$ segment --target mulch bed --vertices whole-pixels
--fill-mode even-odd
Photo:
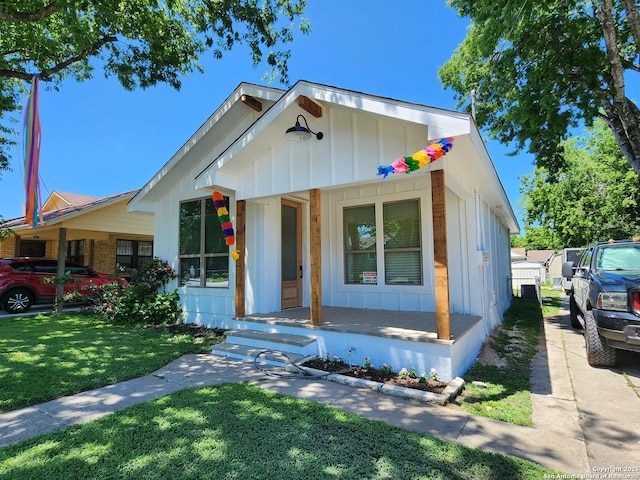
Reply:
[[[209,328],[205,326],[186,323],[180,323],[167,326],[161,326],[149,325],[148,328],[165,328],[172,334],[189,334],[196,338],[215,336],[223,336],[225,331],[224,329],[213,328]]]
[[[312,359],[302,364],[302,366],[324,371],[358,378],[377,382],[397,386],[436,393],[441,393],[447,387],[448,383],[432,379],[406,378],[400,378],[397,373],[386,373],[373,369],[365,369],[354,364],[350,367],[346,364],[339,362],[328,362],[322,359]]]

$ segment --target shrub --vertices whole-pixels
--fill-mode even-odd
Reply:
[[[175,324],[181,322],[183,313],[179,303],[179,296],[177,290],[170,292],[157,292],[165,287],[168,282],[176,277],[175,271],[167,262],[158,258],[154,259],[138,271],[130,271],[131,282],[124,286],[117,282],[106,284],[97,290],[90,302],[95,313],[114,323],[139,323],[159,325],[164,324]]]

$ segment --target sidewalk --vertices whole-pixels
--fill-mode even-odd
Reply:
[[[0,448],[38,435],[53,432],[70,425],[93,420],[141,402],[151,400],[187,387],[218,384],[225,382],[247,382],[269,390],[299,398],[331,405],[352,413],[476,448],[523,458],[574,475],[582,475],[590,473],[584,436],[580,428],[577,409],[571,390],[561,337],[557,329],[547,328],[546,339],[534,361],[532,370],[534,421],[534,428],[523,427],[469,414],[454,405],[442,406],[394,396],[324,380],[270,376],[255,368],[253,364],[209,355],[185,355],[150,375],[26,408],[0,414]]]

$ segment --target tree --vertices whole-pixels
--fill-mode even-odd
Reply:
[[[548,229],[538,226],[529,225],[525,229],[525,235],[511,235],[511,248],[525,248],[527,251],[532,250],[557,250],[562,249],[558,240],[554,235],[553,232]]]
[[[458,9],[459,16],[469,16],[473,22],[465,38],[448,61],[439,69],[439,76],[444,86],[454,89],[459,106],[477,111],[476,122],[502,143],[514,145],[516,152],[527,148],[536,158],[536,163],[553,173],[563,165],[564,155],[560,144],[571,129],[582,124],[589,126],[598,117],[607,124],[624,156],[636,173],[640,175],[640,109],[626,94],[626,82],[640,72],[640,18],[637,0],[471,0],[449,0],[450,5]]]
[[[66,77],[83,81],[91,78],[98,64],[102,67],[106,76],[115,76],[126,90],[149,87],[158,83],[167,83],[179,90],[182,76],[196,71],[203,72],[198,59],[207,51],[217,58],[237,44],[247,44],[254,67],[261,62],[266,52],[266,62],[272,68],[271,79],[279,76],[282,83],[288,83],[287,62],[290,52],[282,47],[292,41],[296,19],[301,32],[308,33],[309,25],[302,15],[307,0],[81,0],[13,0],[0,2],[0,174],[9,167],[8,147],[12,141],[8,115],[19,107],[19,97],[34,75],[58,88]]]
[[[525,235],[527,245],[535,243],[546,243],[547,247],[555,249],[584,246],[595,241],[602,241],[611,238],[630,238],[640,233],[640,190],[638,186],[638,177],[623,157],[608,127],[602,121],[598,121],[584,135],[564,142],[566,165],[553,175],[544,167],[536,167],[533,174],[523,177],[521,187],[522,197],[521,201],[525,212]]]

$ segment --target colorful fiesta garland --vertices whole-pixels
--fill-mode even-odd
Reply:
[[[214,191],[212,195],[213,203],[217,213],[221,226],[224,239],[227,246],[231,246],[235,243],[235,239],[233,225],[230,219],[229,213],[223,196],[220,192]],[[232,250],[231,255],[234,260],[238,260],[239,256],[239,252],[236,250]]]
[[[425,166],[437,160],[448,153],[453,147],[453,137],[448,137],[442,139],[407,157],[401,157],[397,159],[389,166],[379,166],[377,175],[381,175],[385,178],[392,173],[409,173]]]

